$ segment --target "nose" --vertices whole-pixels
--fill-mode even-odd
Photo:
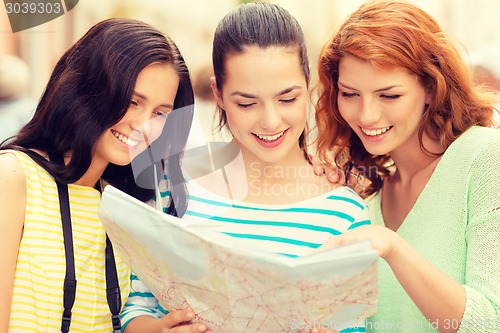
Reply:
[[[281,115],[278,109],[273,105],[266,105],[262,113],[262,117],[259,123],[260,126],[264,129],[271,131],[278,129],[281,123]]]
[[[362,101],[359,112],[359,118],[361,125],[368,126],[376,124],[380,118],[381,114],[379,110],[376,102],[369,98],[364,98]]]
[[[131,128],[136,131],[140,132],[143,137],[148,141],[151,141],[148,138],[151,132],[151,124],[153,120],[149,117],[150,113],[145,111],[143,112],[138,112],[130,123]]]

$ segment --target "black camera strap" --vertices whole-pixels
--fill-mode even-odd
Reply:
[[[66,262],[66,273],[64,282],[63,311],[61,329],[61,333],[69,333],[72,311],[76,295],[76,289],[77,283],[75,273],[74,252],[70,209],[68,189],[67,185],[55,180],[57,185],[62,222]],[[112,245],[107,235],[106,236],[105,263],[106,275],[106,286],[107,300],[112,316],[113,333],[121,333],[121,324],[119,314],[121,307],[121,298],[115,260]],[[50,160],[60,165],[65,164],[61,155],[50,155]]]

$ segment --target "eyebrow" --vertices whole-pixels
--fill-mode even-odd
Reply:
[[[294,85],[294,86],[287,88],[275,94],[275,97],[277,97],[288,93],[294,90],[301,89],[302,89],[302,87],[297,85]],[[234,91],[236,92],[231,93],[231,96],[240,96],[246,98],[257,98],[257,96],[239,91]]]
[[[386,91],[396,87],[402,87],[402,85],[393,85],[385,87],[376,90],[374,91],[375,93],[380,92]],[[339,81],[338,80],[338,84],[344,87],[345,88],[353,90],[358,90],[356,89],[351,87]]]
[[[147,101],[149,99],[146,96],[136,91],[134,91],[133,94],[134,95],[142,99]],[[169,104],[161,104],[160,107],[165,107],[171,109],[173,109],[173,105]]]

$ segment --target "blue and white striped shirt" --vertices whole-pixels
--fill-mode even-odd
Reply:
[[[188,209],[183,218],[188,223],[198,223],[200,227],[221,232],[248,242],[256,248],[292,257],[298,257],[308,255],[332,237],[353,228],[370,223],[368,211],[364,202],[354,191],[347,187],[340,187],[318,196],[303,201],[290,204],[268,205],[233,201],[216,195],[194,182],[188,182],[189,198]],[[121,315],[124,328],[134,318],[140,315],[148,315],[160,318],[169,312],[162,308],[154,296],[134,274],[131,283],[131,293],[125,305]],[[343,330],[340,332],[365,332],[365,328],[360,327]],[[162,197],[168,196],[168,192],[162,192]]]

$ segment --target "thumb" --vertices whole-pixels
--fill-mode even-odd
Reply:
[[[172,328],[179,325],[179,324],[191,321],[194,317],[194,313],[190,310],[176,310],[178,311],[174,311],[170,312],[161,319],[162,321],[162,326],[165,328]]]
[[[345,241],[343,235],[336,235],[338,236],[334,236],[329,239],[323,244],[319,247],[315,249],[312,253],[317,253],[328,250],[329,249],[337,247],[343,244],[344,244]]]

